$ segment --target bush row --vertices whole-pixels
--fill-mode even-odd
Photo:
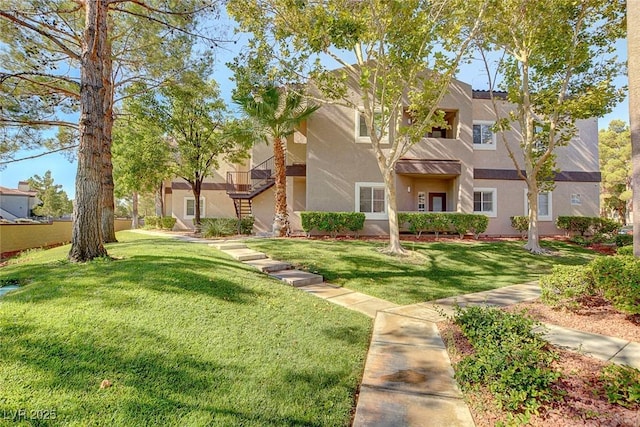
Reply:
[[[575,216],[559,216],[556,220],[556,226],[560,229],[568,233],[578,233],[582,236],[588,233],[594,235],[616,232],[621,225],[617,222],[607,218]],[[522,233],[527,232],[529,225],[529,221],[527,216],[513,216],[511,219],[511,227]]]
[[[442,232],[455,232],[462,238],[465,234],[470,233],[477,239],[482,232],[486,231],[489,221],[487,216],[480,214],[446,213],[399,213],[398,220],[401,227],[406,227],[413,233],[420,237],[422,233],[435,233],[436,237]]]
[[[613,220],[607,218],[576,216],[559,216],[556,220],[556,224],[558,228],[568,233],[579,233],[583,236],[588,233],[593,235],[605,233],[611,233],[615,232],[620,228],[620,224]]]
[[[146,216],[144,219],[144,228],[153,229],[165,229],[170,230],[174,227],[176,222],[176,218],[171,217],[167,216],[162,217],[154,216]]]
[[[455,376],[463,389],[473,389],[481,385],[486,386],[491,392],[498,407],[526,416],[537,411],[541,404],[557,398],[551,386],[561,375],[552,369],[552,363],[557,358],[556,354],[547,349],[547,345],[538,333],[532,330],[537,323],[521,314],[508,313],[496,308],[482,307],[469,307],[465,309],[457,309],[454,319],[475,350],[474,354],[463,359],[456,365]]]
[[[234,235],[240,232],[240,234],[253,234],[254,217],[250,216],[246,216],[241,219],[233,218],[202,218],[201,223],[202,235],[207,238],[212,237],[220,237]]]
[[[629,314],[640,314],[640,260],[630,255],[617,255],[596,258],[585,266],[555,266],[551,274],[541,277],[540,281],[542,301],[550,305],[570,307],[577,305],[582,297],[600,292],[616,309]]]
[[[314,229],[319,231],[329,233],[333,238],[339,233],[348,231],[353,232],[357,236],[359,232],[364,228],[365,214],[360,212],[324,212],[306,211],[301,213],[302,229],[309,235]]]

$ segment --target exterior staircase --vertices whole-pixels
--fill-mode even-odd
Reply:
[[[227,172],[226,192],[233,201],[235,209],[236,215],[239,219],[253,214],[252,209],[252,199],[268,189],[275,184],[274,158],[271,157],[248,171],[242,172]]]

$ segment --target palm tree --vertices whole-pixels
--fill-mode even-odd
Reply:
[[[290,234],[286,195],[286,145],[287,137],[293,134],[298,126],[320,107],[316,105],[309,105],[301,94],[289,90],[285,87],[279,87],[269,84],[255,92],[243,94],[234,93],[233,101],[240,106],[244,113],[252,119],[260,130],[266,142],[272,141],[274,157],[275,181],[275,214],[273,226],[274,234],[282,237]]]

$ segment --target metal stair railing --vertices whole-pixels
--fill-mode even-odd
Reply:
[[[274,156],[264,161],[247,172],[227,172],[227,182],[226,186],[228,194],[243,194],[248,195],[259,192],[260,190],[274,182]]]

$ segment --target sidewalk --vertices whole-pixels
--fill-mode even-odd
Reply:
[[[463,307],[473,305],[504,306],[538,298],[541,291],[536,282],[505,287],[493,290],[404,306],[324,282],[322,276],[293,269],[290,264],[269,259],[265,254],[247,248],[242,240],[213,241],[176,235],[169,236],[192,242],[207,243],[237,260],[252,266],[275,278],[325,300],[362,313],[374,319],[373,331],[362,380],[353,427],[374,426],[422,426],[428,420],[428,425],[475,426],[472,417],[454,377],[454,371],[436,324],[452,315],[456,304]],[[546,325],[545,339],[554,345],[604,360],[640,368],[640,344],[616,338],[574,330],[553,325]],[[166,233],[154,233],[167,237]]]

